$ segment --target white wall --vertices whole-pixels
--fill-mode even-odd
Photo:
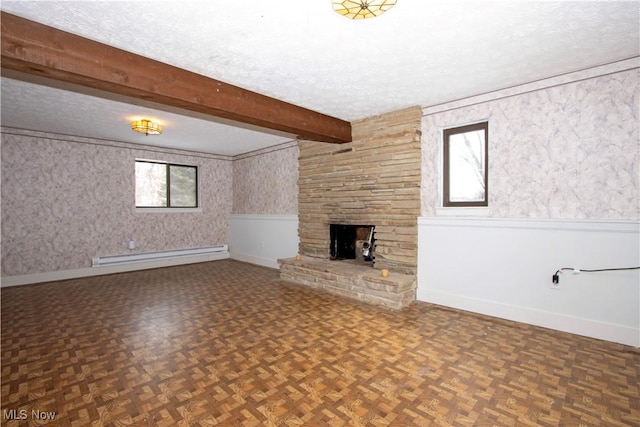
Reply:
[[[277,146],[245,154],[234,158],[233,167],[233,213],[230,218],[230,249],[231,258],[272,268],[278,268],[277,259],[293,257],[298,253],[298,150],[297,141],[292,141]]]
[[[599,67],[423,109],[421,215],[419,222],[418,300],[430,302],[640,347],[640,278],[638,270],[561,275],[559,290],[550,289],[553,272],[562,267],[593,269],[640,266],[640,166],[640,59],[635,58]],[[442,129],[480,121],[489,121],[489,208],[459,209],[442,208],[441,195]]]
[[[626,344],[640,347],[640,270],[588,273],[564,272],[560,277],[559,289],[552,289],[552,275],[560,268],[596,269],[638,266],[640,258],[640,224],[636,221],[530,220],[459,218],[423,218],[419,220],[418,300]]]
[[[232,259],[248,262],[273,268],[278,268],[277,259],[294,257],[298,251],[298,215],[262,215],[232,214],[231,219],[231,241],[229,250]]]

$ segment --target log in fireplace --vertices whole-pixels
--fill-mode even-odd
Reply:
[[[375,257],[374,255],[375,249],[375,226],[371,225],[330,224],[330,260],[339,260],[352,259],[364,263],[373,265]]]

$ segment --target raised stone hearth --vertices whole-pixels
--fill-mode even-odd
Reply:
[[[381,271],[349,261],[334,261],[302,256],[300,260],[292,258],[278,260],[280,267],[280,278],[285,281],[294,282],[334,294],[353,299],[394,309],[401,309],[409,305],[415,300],[416,288],[416,276],[391,272],[387,277],[381,277]]]

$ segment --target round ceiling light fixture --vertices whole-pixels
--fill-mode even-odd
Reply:
[[[364,19],[377,17],[388,10],[396,4],[397,0],[333,0],[332,2],[334,11],[345,17],[352,19]]]

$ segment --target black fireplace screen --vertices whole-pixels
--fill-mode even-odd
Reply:
[[[330,224],[330,257],[332,260],[349,259],[354,259],[368,262],[372,262],[374,259],[375,237],[374,239],[375,230],[375,226],[371,225],[356,225]]]

